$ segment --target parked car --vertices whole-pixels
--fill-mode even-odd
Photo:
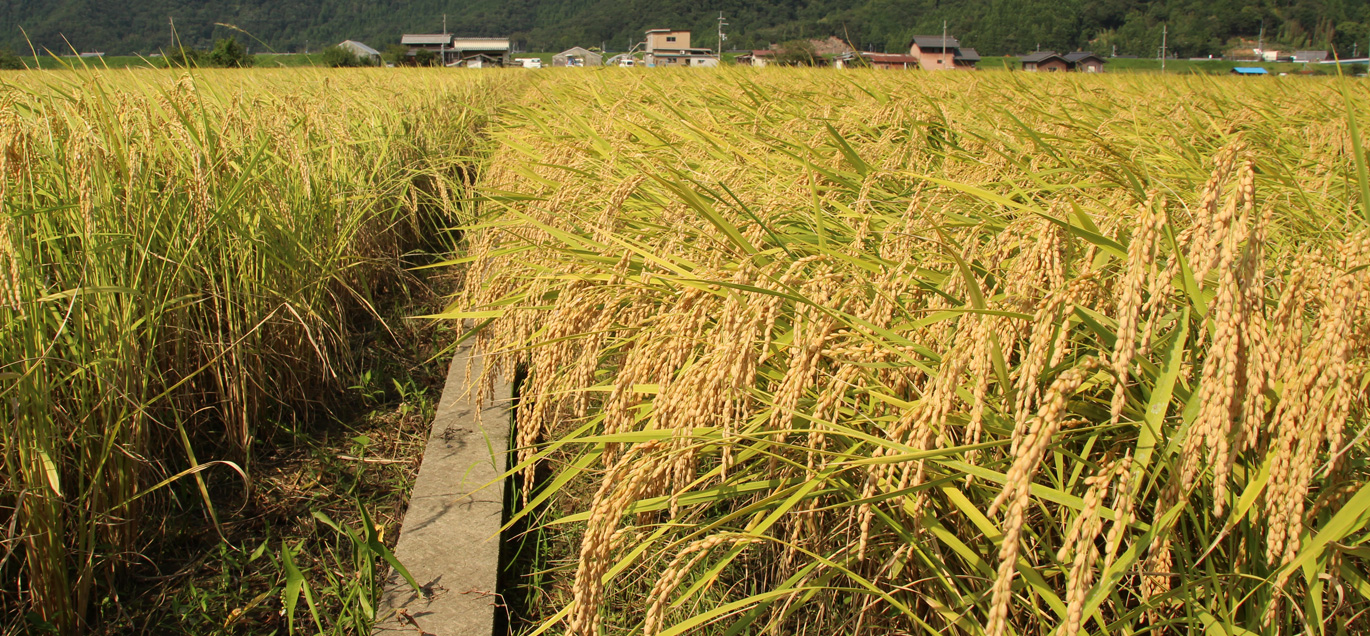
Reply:
[[[543,68],[542,60],[539,58],[516,58],[515,62],[519,63],[523,68],[536,69]]]

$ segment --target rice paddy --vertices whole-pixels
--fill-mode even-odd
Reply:
[[[252,458],[363,372],[348,344],[386,289],[405,286],[415,251],[446,253],[466,280],[445,314],[495,360],[483,382],[518,381],[516,469],[522,494],[509,526],[526,528],[514,627],[519,633],[598,634],[1352,634],[1370,631],[1367,355],[1370,351],[1370,180],[1359,126],[1370,121],[1370,92],[1356,79],[1099,76],[762,69],[603,69],[564,73],[400,71],[107,72],[0,76],[0,405],[6,422],[0,494],[7,622],[79,634],[104,616],[98,599],[126,586],[125,572],[178,492],[203,499],[208,533],[218,518],[207,475],[253,473]],[[365,632],[366,610],[349,622],[294,613],[302,579],[292,576],[253,606],[293,614],[277,631]]]
[[[118,613],[117,592],[128,589],[128,569],[156,539],[167,511],[203,500],[202,533],[215,533],[219,509],[243,502],[244,478],[211,497],[210,481],[249,475],[259,451],[324,415],[361,371],[350,340],[374,318],[387,290],[406,285],[407,257],[416,250],[450,250],[464,192],[472,183],[477,134],[508,78],[413,74],[400,84],[381,74],[179,73],[6,74],[0,78],[0,307],[0,416],[4,421],[0,510],[7,531],[0,588],[10,629],[84,633],[103,612]]]
[[[483,321],[475,336],[506,378],[526,369],[517,414],[525,503],[545,557],[535,568],[531,626],[566,634],[800,634],[1359,633],[1368,629],[1365,348],[1370,342],[1365,161],[1352,126],[1370,116],[1363,84],[1346,81],[1253,84],[1198,77],[1049,77],[1020,74],[770,72],[600,75],[551,85],[503,121],[483,187],[482,223],[468,234],[469,281],[451,315]]]

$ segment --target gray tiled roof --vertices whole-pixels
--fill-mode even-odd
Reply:
[[[953,59],[967,61],[980,61],[981,58],[975,48],[958,48]]]
[[[955,48],[959,47],[959,43],[956,38],[948,36],[944,39],[941,35],[919,35],[913,37],[913,43],[923,49],[934,48]]]
[[[1075,63],[1090,57],[1096,58],[1102,60],[1100,56],[1088,51],[1077,51],[1066,54],[1063,56],[1066,61],[1071,63]]]
[[[1040,51],[1019,57],[1023,63],[1038,63],[1053,57],[1062,57],[1053,51]]]

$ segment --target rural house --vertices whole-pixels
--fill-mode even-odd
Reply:
[[[974,48],[961,48],[956,38],[945,36],[914,36],[909,46],[910,50],[909,55],[915,59],[922,70],[949,70],[954,69],[973,70],[981,58]]]
[[[1324,50],[1320,51],[1314,51],[1306,50],[1304,51],[1295,51],[1292,55],[1292,60],[1297,63],[1321,63],[1329,58],[1328,52]]]
[[[835,58],[834,65],[838,69],[868,67],[885,70],[907,70],[919,68],[919,59],[911,55],[874,53],[869,52],[853,53],[841,54]]]
[[[1051,51],[1039,51],[1020,57],[1022,70],[1032,72],[1065,72],[1069,70],[1069,65],[1061,55]]]
[[[1074,71],[1092,73],[1096,73],[1103,72],[1103,66],[1105,61],[1102,57],[1087,51],[1078,51],[1066,54],[1063,57],[1069,66],[1069,70]]]
[[[771,50],[753,50],[742,53],[733,60],[736,64],[744,66],[760,67],[764,67],[774,62],[774,57],[775,51]]]
[[[445,65],[448,60],[447,55],[450,51],[452,36],[447,34],[403,34],[401,40],[401,44],[409,49],[407,53],[411,57],[421,50],[429,50],[436,54]]]
[[[690,31],[681,31],[666,29],[653,29],[647,31],[644,49],[644,61],[647,66],[685,66],[706,67],[717,66],[718,59],[709,48],[690,48]]]
[[[1041,51],[1019,57],[1023,70],[1033,72],[1064,72],[1071,71],[1095,73],[1102,72],[1105,59],[1091,52],[1079,51],[1062,55],[1051,51]]]
[[[448,62],[449,66],[465,66],[475,68],[495,66],[508,66],[511,61],[511,44],[509,38],[466,38],[454,37],[450,46],[455,55],[455,62]]]
[[[600,54],[581,47],[574,47],[553,56],[552,63],[552,67],[568,67],[601,66],[603,62],[603,56]]]
[[[345,40],[336,46],[351,53],[364,62],[368,62],[374,64],[379,64],[381,60],[381,53],[377,50],[368,46],[363,43],[351,40]]]
[[[410,48],[408,55],[413,55],[419,50],[429,50],[436,53],[444,66],[478,68],[496,66],[508,66],[511,61],[510,53],[511,47],[509,38],[467,38],[444,34],[403,34],[401,44]]]

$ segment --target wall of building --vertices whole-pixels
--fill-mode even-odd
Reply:
[[[1024,70],[1043,72],[1065,72],[1069,70],[1067,63],[1063,60],[1057,58],[1053,58],[1042,62],[1035,63],[1035,65],[1024,64]]]
[[[659,49],[683,49],[690,48],[690,31],[671,31],[673,32],[655,33],[647,33],[646,50],[651,51]]]
[[[919,59],[920,68],[924,70],[946,70],[954,68],[954,51],[950,50],[940,50],[924,51],[915,44],[911,46],[910,55]]]

